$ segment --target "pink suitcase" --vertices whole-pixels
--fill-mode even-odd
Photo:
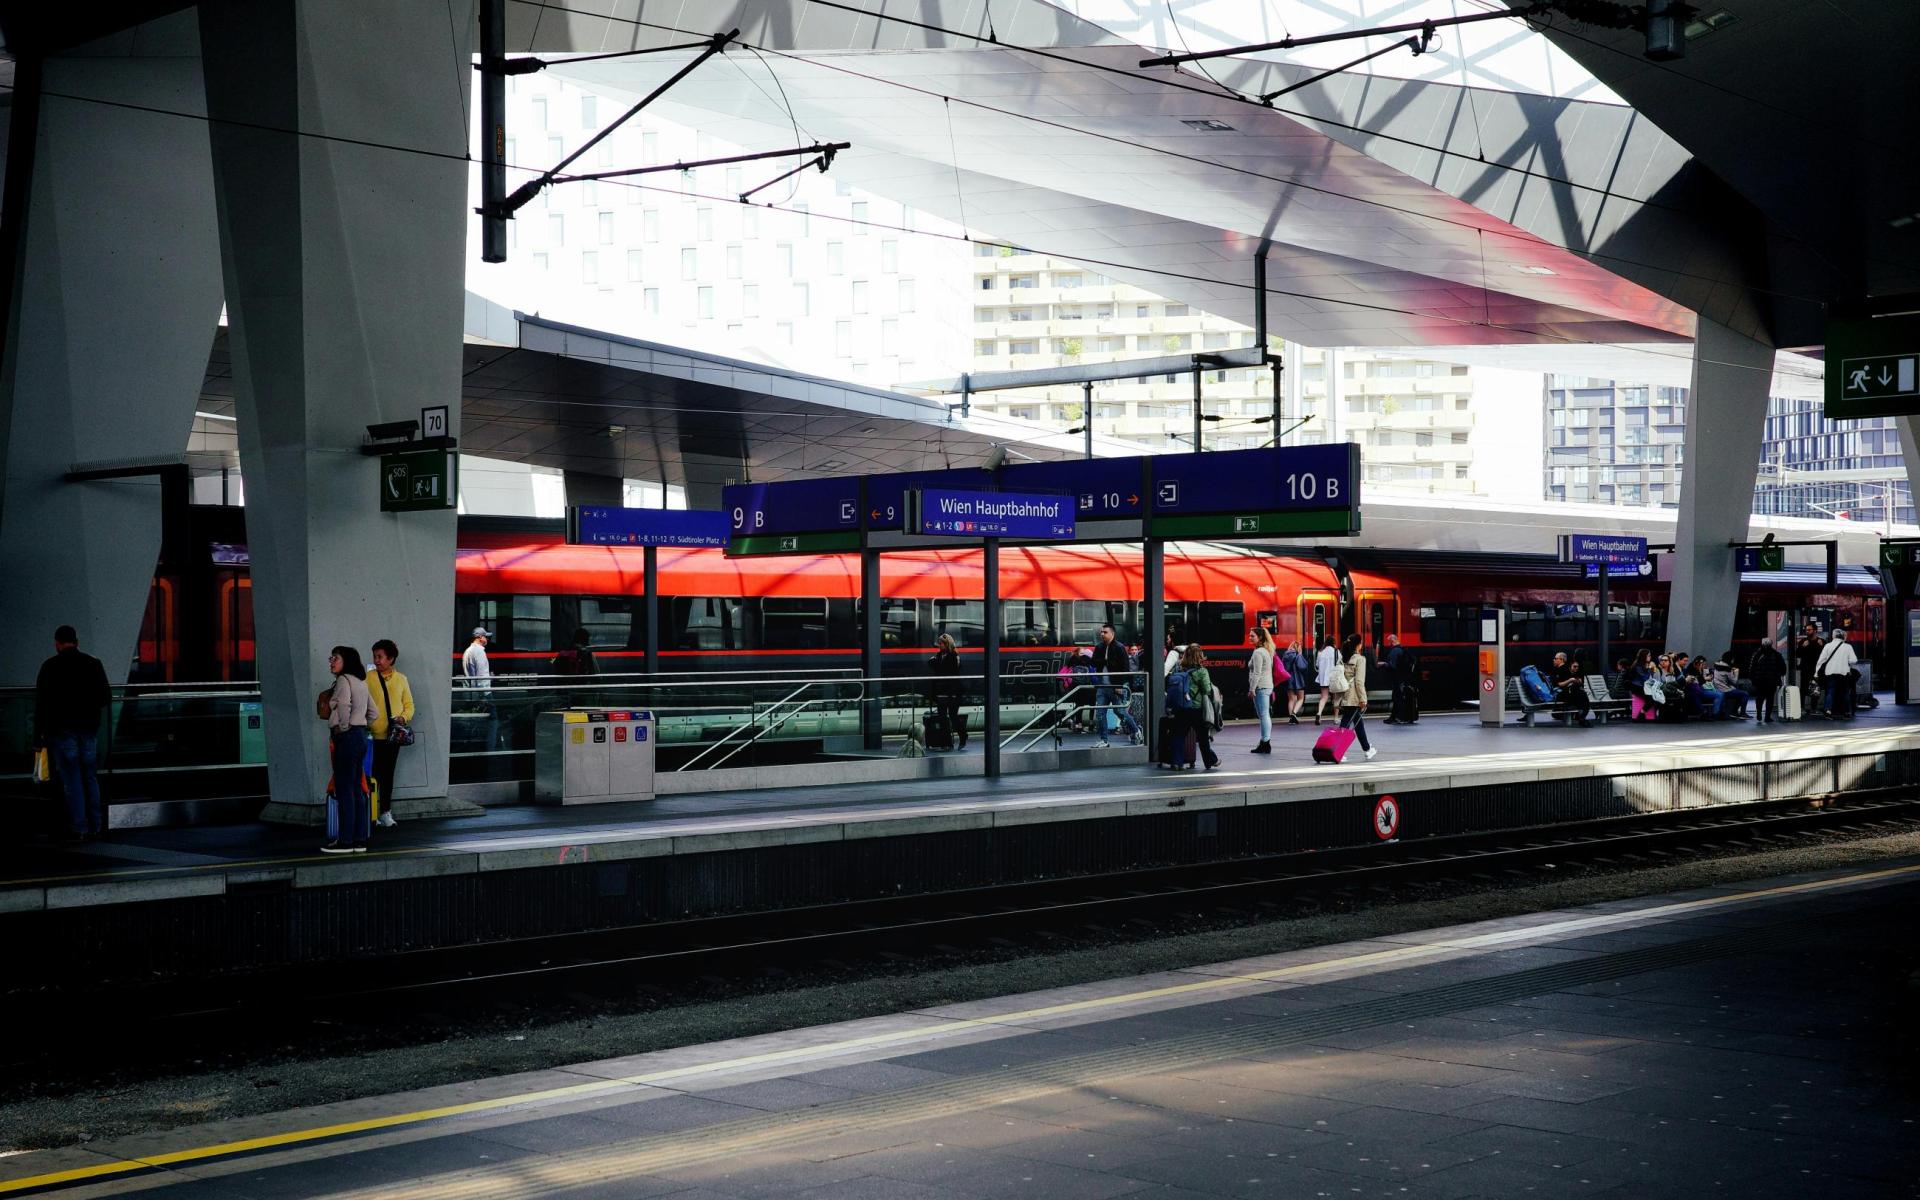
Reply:
[[[1354,744],[1357,737],[1352,729],[1342,726],[1336,726],[1323,730],[1318,736],[1312,750],[1313,759],[1317,762],[1336,764],[1342,763]]]

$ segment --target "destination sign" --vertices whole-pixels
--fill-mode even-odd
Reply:
[[[1242,514],[1354,508],[1358,501],[1358,447],[1348,442],[1325,445],[1162,455],[1152,459],[1152,512],[1156,517],[1207,514]]]
[[[592,545],[678,547],[725,547],[729,540],[730,518],[728,513],[716,511],[647,509],[597,506],[579,506],[568,509],[568,540],[570,544]]]
[[[1070,496],[1000,492],[986,492],[929,488],[907,493],[908,533],[1027,539],[1073,538],[1075,531],[1075,498]]]
[[[1052,462],[1011,464],[1001,467],[999,481],[1002,487],[1021,492],[1066,494],[1075,497],[1077,519],[1088,520],[1140,518],[1144,514],[1146,489],[1143,465],[1147,460],[1139,457],[1064,460]]]
[[[1559,539],[1559,560],[1565,563],[1636,567],[1647,558],[1648,538],[1622,535],[1578,533],[1561,535]]]
[[[906,528],[906,493],[923,488],[938,488],[983,491],[993,482],[993,475],[983,468],[965,468],[950,470],[916,472],[866,477],[866,500],[863,515],[865,528],[869,530],[901,530]]]
[[[722,489],[722,507],[729,519],[729,532],[736,538],[770,535],[860,530],[860,477],[838,477],[763,484],[730,485]]]

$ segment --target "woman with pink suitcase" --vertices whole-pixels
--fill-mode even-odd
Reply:
[[[1364,727],[1364,712],[1367,704],[1366,661],[1360,650],[1362,639],[1357,633],[1346,638],[1329,687],[1337,700],[1340,720],[1337,725],[1322,732],[1313,747],[1314,761],[1337,764],[1343,761],[1357,740],[1366,759],[1375,758],[1376,751],[1370,744]]]

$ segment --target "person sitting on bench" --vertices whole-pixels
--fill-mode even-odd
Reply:
[[[1565,652],[1557,652],[1552,659],[1552,684],[1555,694],[1556,711],[1571,713],[1579,726],[1587,727],[1591,704],[1580,667],[1571,661]]]

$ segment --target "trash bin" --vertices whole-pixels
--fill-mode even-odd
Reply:
[[[535,802],[564,805],[654,799],[654,716],[648,711],[581,708],[537,715]]]

